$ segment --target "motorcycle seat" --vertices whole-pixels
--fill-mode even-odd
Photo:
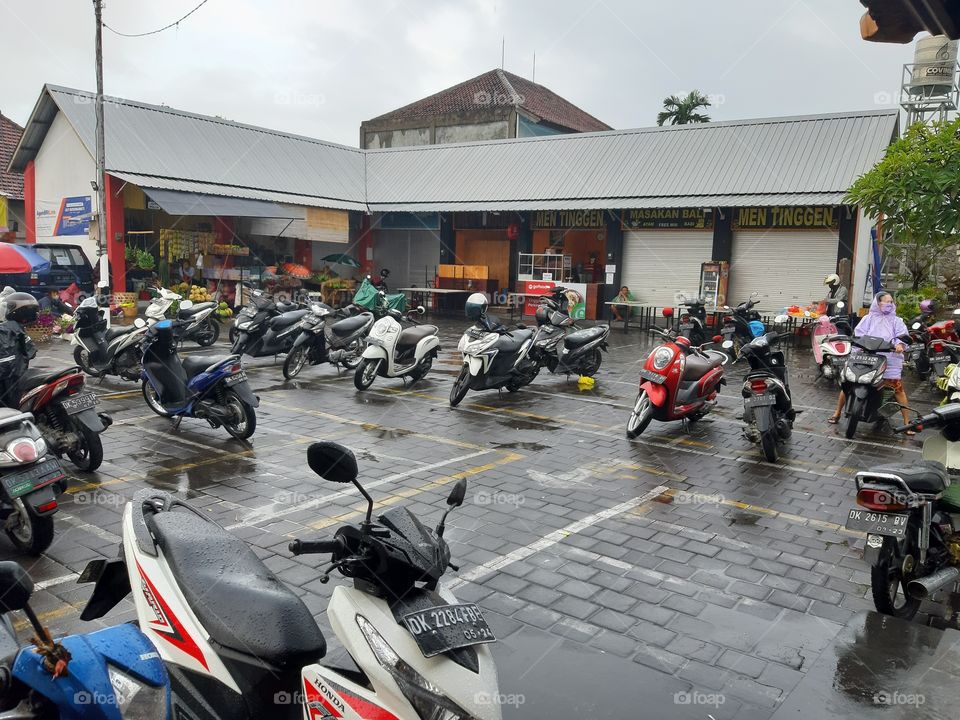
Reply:
[[[565,347],[569,349],[576,349],[596,340],[609,333],[609,326],[603,325],[576,331],[569,334],[565,337],[564,342]]]
[[[213,642],[240,653],[257,658],[278,668],[297,667],[317,661],[326,653],[325,639],[313,616],[302,600],[269,570],[246,543],[213,523],[190,512],[166,511],[147,516],[147,525],[191,609]]]
[[[508,354],[513,353],[519,350],[523,343],[530,339],[533,334],[534,330],[515,330],[511,332],[512,337],[507,335],[502,335],[497,342],[497,346],[501,353]]]
[[[276,307],[279,312],[284,313],[291,311],[297,310],[297,304],[293,302],[286,302],[282,301],[276,303]]]
[[[408,350],[412,350],[422,339],[438,333],[438,327],[430,325],[420,325],[404,329],[399,336],[397,343],[397,349],[398,353]]]
[[[342,337],[348,336],[360,330],[369,320],[373,316],[369,313],[362,314],[346,318],[338,321],[331,326],[332,332],[336,335]]]
[[[685,381],[698,380],[704,376],[713,369],[723,364],[723,358],[716,354],[708,354],[706,357],[691,353],[686,358],[685,370],[681,379]]]
[[[891,464],[874,467],[864,474],[867,478],[874,473],[881,473],[900,476],[912,491],[927,494],[935,494],[943,492],[949,484],[949,479],[947,471],[943,464],[938,462],[926,460],[910,464]]]
[[[284,329],[294,324],[310,313],[309,309],[303,309],[286,312],[269,320],[269,325],[271,329],[278,330]]]
[[[20,381],[20,389],[24,393],[37,387],[51,383],[61,377],[79,372],[79,368],[71,368],[67,369],[60,369],[53,372],[45,371],[29,372],[22,377]]]
[[[191,307],[186,309],[180,309],[178,312],[178,318],[183,319],[189,318],[198,313],[211,308],[216,307],[216,303],[212,302],[201,302],[195,304]]]
[[[127,326],[115,326],[108,329],[105,334],[105,338],[108,342],[116,338],[138,330],[138,328],[134,325]]]
[[[210,355],[200,356],[195,356],[191,355],[182,357],[181,364],[188,377],[192,378],[198,375],[211,366],[230,357],[225,355],[214,356]]]

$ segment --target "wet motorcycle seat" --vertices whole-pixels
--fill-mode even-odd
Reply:
[[[349,336],[359,330],[368,322],[370,315],[368,312],[360,315],[349,317],[338,321],[331,326],[331,329],[334,334],[341,337]]]
[[[107,330],[105,334],[105,338],[108,342],[116,338],[138,330],[138,328],[134,325],[130,325],[128,326],[122,326],[112,327]]]
[[[397,342],[397,350],[399,354],[405,351],[411,350],[423,339],[431,335],[436,335],[438,332],[438,327],[430,325],[419,325],[414,327],[405,329],[401,332]]]
[[[191,609],[215,643],[266,662],[278,668],[297,667],[317,661],[326,653],[326,641],[306,604],[268,569],[246,543],[213,523],[190,512],[167,511],[147,516],[147,525],[179,585]]]
[[[506,354],[514,353],[518,351],[524,342],[530,339],[533,334],[534,330],[514,330],[508,335],[502,335],[497,342],[497,347],[501,353]]]
[[[269,321],[269,325],[271,329],[278,330],[284,329],[294,324],[310,313],[309,309],[302,309],[283,313]]]
[[[566,348],[573,349],[581,347],[600,338],[609,332],[609,326],[599,326],[595,327],[576,331],[567,335],[563,342]]]
[[[185,309],[180,309],[178,312],[178,317],[182,319],[188,318],[200,312],[216,306],[216,303],[212,302],[202,302],[194,304],[192,307]]]
[[[198,375],[212,365],[227,359],[229,356],[225,355],[213,356],[191,356],[182,357],[181,364],[188,377],[192,378]]]
[[[285,302],[281,301],[276,303],[276,307],[279,312],[284,313],[298,309],[297,308],[297,304],[293,302]]]
[[[705,357],[692,353],[686,356],[685,369],[682,378],[685,381],[697,380],[701,378],[714,368],[721,366],[723,362],[723,358],[712,354]]]
[[[933,461],[920,461],[912,464],[891,464],[874,467],[866,474],[879,473],[895,475],[903,479],[909,488],[916,493],[935,494],[943,492],[949,483],[947,471],[941,463]]]
[[[20,388],[23,393],[34,388],[51,383],[61,377],[74,373],[76,369],[61,369],[53,372],[39,371],[35,373],[30,371],[20,379]]]

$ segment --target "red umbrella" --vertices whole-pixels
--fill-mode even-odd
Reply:
[[[6,243],[0,243],[0,274],[25,273],[32,273],[42,271],[49,268],[50,263],[35,251],[29,248]]]

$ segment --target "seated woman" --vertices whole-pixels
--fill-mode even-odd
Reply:
[[[631,316],[632,308],[628,305],[619,305],[615,304],[610,307],[615,321],[623,321]],[[635,300],[627,286],[621,287],[618,295],[614,298],[614,302],[632,302]],[[621,317],[621,313],[627,317]]]

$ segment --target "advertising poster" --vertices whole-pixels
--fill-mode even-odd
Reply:
[[[550,292],[555,285],[552,281],[527,280],[518,282],[522,286],[520,291],[529,295],[544,295]],[[524,297],[523,315],[531,315],[535,314],[539,301],[538,297]]]
[[[88,236],[92,214],[92,201],[91,196],[76,196],[63,198],[58,203],[52,202],[36,201],[36,231],[39,238],[62,236]]]
[[[533,296],[525,298],[523,315],[534,315],[540,300],[535,295],[547,295],[558,283],[550,281],[529,281],[519,281],[522,287],[521,292]],[[564,283],[563,287],[567,290],[566,295],[568,303],[567,311],[572,318],[576,320],[585,319],[586,311],[586,284],[576,283]]]

